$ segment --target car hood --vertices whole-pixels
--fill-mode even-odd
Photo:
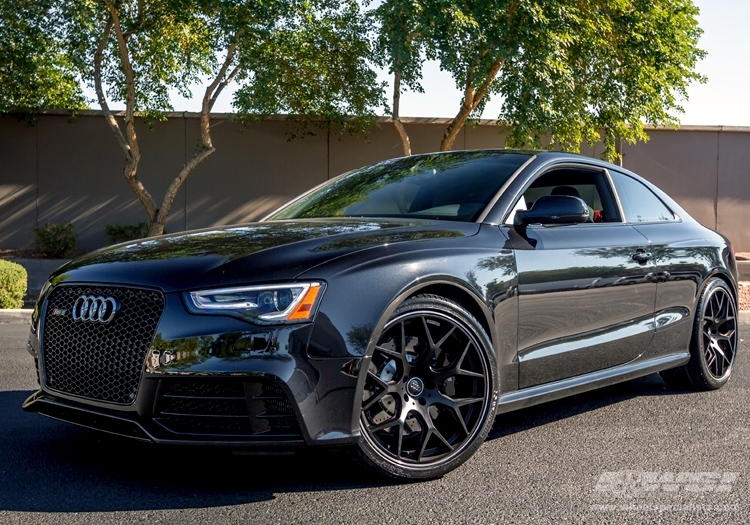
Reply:
[[[114,246],[90,253],[63,266],[51,276],[53,284],[67,282],[125,284],[157,287],[167,292],[187,289],[267,282],[292,279],[318,265],[350,253],[392,243],[462,237],[476,234],[480,228],[477,224],[445,221],[354,218],[261,222],[229,227],[213,228],[162,236]]]

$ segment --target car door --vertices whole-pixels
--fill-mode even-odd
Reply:
[[[689,222],[685,223],[647,186],[633,177],[613,170],[610,174],[620,199],[626,219],[638,231],[649,240],[655,266],[654,275],[657,285],[657,295],[655,305],[655,337],[650,356],[655,357],[669,353],[671,349],[688,347],[692,330],[693,305],[698,294],[698,286],[707,268],[721,266],[718,251],[706,246],[704,229]]]
[[[549,226],[535,224],[524,227],[505,226],[515,252],[518,271],[519,318],[518,331],[519,388],[542,384],[626,363],[636,358],[646,350],[653,338],[656,289],[648,240],[629,224],[622,221],[622,211],[614,195],[610,178],[605,169],[569,168],[549,170],[532,183],[522,196],[528,207],[534,198],[559,191],[568,194],[573,187],[594,211],[597,222]]]

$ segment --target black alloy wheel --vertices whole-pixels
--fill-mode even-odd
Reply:
[[[731,290],[723,280],[714,277],[706,286],[698,303],[690,346],[691,358],[687,365],[660,373],[666,382],[673,386],[682,388],[691,387],[701,390],[714,390],[722,387],[728,380],[731,374],[736,354],[738,339],[738,330],[736,300]]]
[[[489,339],[479,323],[459,305],[437,296],[419,296],[406,301],[396,310],[379,337],[368,367],[362,396],[360,454],[368,465],[389,476],[404,479],[427,479],[437,477],[455,468],[469,458],[483,442],[492,425],[496,408],[495,359]]]

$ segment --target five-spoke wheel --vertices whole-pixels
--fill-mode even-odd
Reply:
[[[420,296],[406,301],[396,310],[379,337],[367,369],[363,392],[360,424],[362,433],[360,451],[367,463],[384,473],[399,478],[428,478],[438,476],[454,468],[470,457],[482,442],[491,427],[496,403],[495,362],[489,339],[479,323],[459,305],[436,296]]]

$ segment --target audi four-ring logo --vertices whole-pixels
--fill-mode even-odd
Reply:
[[[94,296],[89,296],[83,295],[78,298],[74,304],[72,312],[72,316],[75,321],[82,321],[99,322],[103,324],[109,323],[114,317],[119,308],[119,304],[116,299],[112,297]]]

